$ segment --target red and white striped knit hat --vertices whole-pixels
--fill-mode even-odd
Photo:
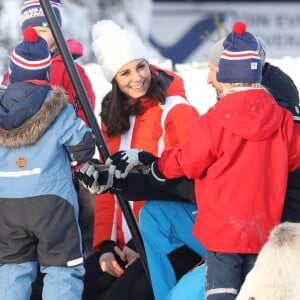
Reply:
[[[51,57],[50,53],[48,49],[47,42],[43,38],[39,36],[35,29],[31,27],[28,27],[24,30],[23,35],[24,39],[17,45],[11,54],[9,61],[9,78],[11,83],[19,81],[36,80],[45,80],[49,81],[49,74],[51,63]]]
[[[217,78],[218,82],[231,83],[260,83],[262,78],[262,66],[259,51],[259,45],[256,37],[252,34],[246,31],[246,25],[242,22],[238,22],[234,24],[232,31],[225,39],[223,43],[224,50],[223,51],[218,65]]]

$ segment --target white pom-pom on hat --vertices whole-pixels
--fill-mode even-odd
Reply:
[[[93,51],[102,69],[103,74],[108,81],[111,82],[117,73],[123,66],[132,61],[138,59],[144,59],[149,60],[149,54],[141,39],[126,29],[122,29],[119,25],[110,20],[102,20],[93,25],[92,32],[93,43],[92,44]]]
[[[112,21],[107,19],[105,20],[99,21],[93,26],[92,33],[93,40],[94,40],[102,36],[108,34],[116,32],[114,31],[122,30],[120,26]]]

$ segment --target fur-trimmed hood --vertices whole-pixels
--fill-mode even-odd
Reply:
[[[37,142],[51,124],[52,124],[68,102],[68,100],[62,88],[55,87],[52,91],[51,88],[45,90],[45,86],[35,86],[34,92],[38,93],[39,89],[43,89],[44,93],[44,97],[42,99],[34,97],[36,102],[33,102],[31,93],[24,99],[9,99],[10,103],[14,102],[14,106],[10,114],[10,119],[15,118],[21,114],[21,119],[26,118],[18,127],[13,127],[8,129],[4,127],[0,116],[0,146],[12,148],[24,146],[33,144]],[[23,101],[28,104],[34,104],[27,111]],[[4,117],[7,112],[7,109],[4,110],[1,102],[2,110],[1,112]],[[19,108],[24,108],[25,113],[20,113],[21,109]],[[26,88],[27,83],[23,83],[22,88]],[[3,96],[8,96],[4,95],[10,91],[8,89]],[[32,89],[32,85],[28,84],[30,89]],[[34,114],[31,112],[34,111]]]

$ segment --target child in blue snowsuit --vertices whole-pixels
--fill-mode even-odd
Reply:
[[[49,84],[49,73],[51,58],[46,41],[38,35],[31,26],[23,32],[24,38],[16,47],[10,56],[9,65],[11,83],[0,99],[0,231],[0,300],[28,300],[31,294],[31,284],[35,279],[39,262],[41,272],[45,274],[44,280],[43,299],[47,300],[72,300],[81,299],[84,272],[80,230],[78,224],[78,207],[77,196],[72,180],[71,166],[85,162],[92,158],[95,150],[95,139],[92,133],[76,115],[63,90],[57,87],[51,88]]]

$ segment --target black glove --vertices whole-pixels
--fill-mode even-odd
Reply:
[[[147,166],[151,164],[156,158],[153,154],[139,149],[127,149],[129,150],[124,150],[117,152],[112,155],[106,160],[105,164],[109,169],[109,173],[114,175],[118,179],[127,177],[128,173],[136,166]]]
[[[79,181],[90,193],[95,194],[100,194],[108,191],[111,187],[113,182],[109,183],[109,175],[107,169],[105,170],[97,170],[97,169],[93,163],[86,163],[80,170],[76,172],[76,176]]]
[[[79,144],[72,146],[67,147],[68,151],[70,155],[71,166],[75,166],[79,164],[84,163],[92,158],[95,152],[95,138],[92,132],[86,132],[83,138]]]

